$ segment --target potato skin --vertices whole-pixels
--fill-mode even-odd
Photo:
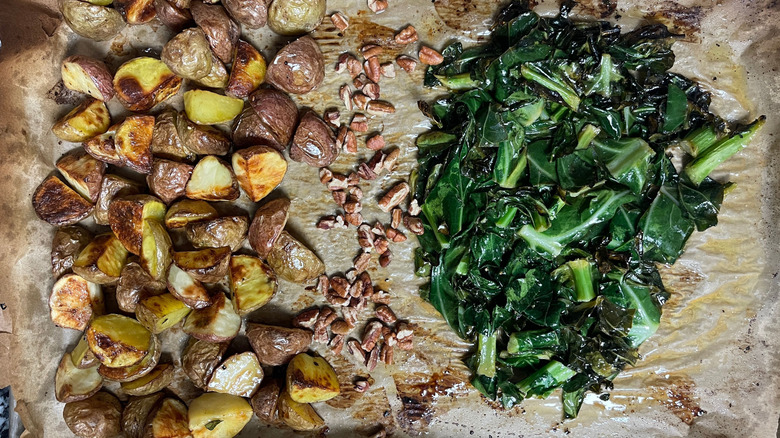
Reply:
[[[186,148],[193,153],[199,155],[223,155],[227,154],[230,148],[230,141],[224,133],[215,127],[206,125],[199,125],[193,122],[189,119],[184,111],[178,114],[176,122],[177,130],[179,137]]]
[[[312,332],[305,329],[280,327],[254,323],[248,323],[246,331],[246,335],[252,348],[263,365],[274,366],[282,365],[288,363],[296,354],[306,351],[311,343],[312,337]]]
[[[324,17],[326,8],[326,0],[274,0],[271,4],[268,13],[268,25],[275,32],[284,35],[298,35],[310,32],[318,26]]]
[[[122,413],[122,429],[129,438],[142,438],[143,430],[145,425],[145,421],[151,411],[164,396],[163,394],[158,392],[153,394],[141,397],[131,397],[127,403]]]
[[[249,225],[249,221],[247,217],[243,216],[227,216],[205,221],[199,222],[187,225],[186,230],[186,234],[189,241],[197,248],[215,248],[229,246],[232,251],[237,251],[242,245],[246,238]]]
[[[157,365],[161,356],[161,345],[158,337],[152,333],[149,351],[138,363],[124,367],[114,368],[108,367],[101,363],[98,369],[98,373],[108,380],[112,380],[118,382],[127,382],[135,380],[150,373]]]
[[[223,0],[222,3],[225,8],[233,19],[245,26],[251,29],[257,29],[266,25],[268,13],[268,7],[265,0]]]
[[[269,132],[273,137],[268,140],[272,140],[275,148],[281,152],[285,150],[293,135],[298,119],[298,110],[296,105],[288,95],[278,90],[271,88],[262,88],[250,94],[249,101],[256,113],[263,131]],[[255,128],[255,132],[259,132],[259,128]]]
[[[287,222],[289,209],[291,204],[290,200],[286,198],[279,198],[268,202],[257,209],[249,230],[249,242],[251,246],[258,254],[261,258],[265,259],[270,254],[276,240],[282,233]]]
[[[92,211],[94,206],[80,195],[55,176],[48,176],[36,189],[33,194],[32,203],[34,209],[39,218],[52,225],[59,226],[70,225],[74,224],[87,217]]]
[[[285,150],[276,140],[273,133],[263,124],[260,117],[254,109],[250,106],[246,106],[242,112],[236,119],[232,129],[232,139],[237,148],[243,148],[255,145],[261,145],[266,144],[281,152]]]
[[[153,0],[114,0],[114,6],[122,15],[127,23],[133,25],[146,23],[154,19],[156,15],[156,12]]]
[[[212,68],[208,75],[194,82],[204,87],[221,89],[226,87],[229,81],[229,74],[223,62],[212,52]]]
[[[188,161],[194,159],[194,153],[189,150],[185,145],[178,131],[178,121],[179,113],[171,107],[167,107],[155,117],[155,122],[150,149],[155,157],[178,160],[185,159]]]
[[[113,174],[108,174],[104,176],[97,202],[95,206],[93,217],[98,225],[109,225],[109,215],[108,211],[110,203],[116,198],[126,196],[135,195],[140,193],[140,188],[139,184]]]
[[[328,166],[335,161],[339,154],[339,149],[336,144],[336,140],[332,130],[323,120],[312,111],[307,111],[302,117],[294,136],[290,149],[290,158],[296,161],[303,162],[314,167],[324,167]]]
[[[146,179],[151,193],[157,196],[164,202],[168,204],[179,198],[184,196],[186,185],[189,180],[194,166],[188,164],[162,159],[155,159],[152,168],[151,172]]]
[[[153,279],[139,263],[135,262],[131,262],[126,264],[121,273],[116,290],[116,298],[118,306],[122,311],[130,313],[135,313],[138,302],[148,297],[163,294],[166,290],[166,283]]]
[[[191,28],[183,31],[175,36],[164,45],[161,55],[161,60],[176,74],[186,79],[197,80],[202,78],[209,74],[212,68],[212,59],[210,46],[203,31],[197,28]]]
[[[113,83],[113,78],[105,64],[101,61],[81,55],[73,55],[64,59],[61,67],[64,84],[67,88],[78,91],[87,93],[94,98],[105,102],[110,101],[114,94]],[[76,82],[72,82],[68,79],[84,75],[91,81],[96,90],[88,90],[83,88]]]
[[[84,228],[75,225],[58,228],[55,233],[52,242],[51,260],[53,277],[57,278],[66,272],[70,270],[75,260],[81,252],[93,238],[92,234]]]
[[[190,10],[193,17],[196,23],[204,32],[215,55],[223,62],[227,64],[232,61],[233,51],[240,35],[240,25],[231,19],[221,5],[208,5],[199,0],[194,0],[191,5]]]
[[[74,189],[93,203],[96,202],[99,196],[106,168],[106,164],[96,159],[80,148],[63,155],[56,163],[56,167],[67,181],[71,184]]]
[[[125,26],[125,22],[120,14],[117,10],[103,6],[93,5],[77,0],[64,0],[61,4],[61,11],[64,19],[73,31],[79,35],[98,41],[102,41],[110,39],[117,35]]]
[[[154,4],[157,14],[157,18],[166,26],[173,31],[178,32],[184,29],[193,20],[188,8],[181,8],[172,2],[165,0],[155,0]]]
[[[207,248],[194,251],[182,251],[173,253],[173,262],[181,269],[197,280],[206,283],[215,283],[220,281],[227,275],[231,251],[229,247],[221,247],[217,248]]]
[[[221,363],[222,357],[228,346],[228,342],[218,343],[213,343],[191,337],[182,355],[182,368],[185,373],[196,386],[202,389],[206,388],[215,368]]]
[[[281,279],[297,283],[304,283],[316,278],[321,274],[325,272],[325,266],[321,259],[301,242],[294,238],[286,231],[282,231],[275,243],[267,259],[267,261]]]
[[[263,422],[270,425],[279,425],[281,422],[278,417],[277,404],[282,388],[282,384],[279,379],[271,378],[265,380],[251,398],[250,402],[256,416]]]
[[[324,60],[323,55],[316,41],[307,35],[290,43],[279,51],[274,59],[267,68],[266,81],[283,91],[294,94],[303,94],[313,90],[321,84],[324,78]]]
[[[63,417],[67,426],[76,436],[86,438],[113,438],[121,433],[120,423],[122,415],[122,405],[116,397],[106,392],[101,391],[84,400],[68,403],[63,407]]]

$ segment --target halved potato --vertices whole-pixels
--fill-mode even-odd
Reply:
[[[221,89],[226,87],[229,81],[229,74],[224,64],[217,56],[213,55],[211,62],[211,70],[208,75],[195,81],[199,85],[209,88]]]
[[[138,302],[148,297],[161,294],[165,292],[166,287],[165,283],[154,279],[149,274],[139,263],[133,261],[126,264],[121,273],[116,289],[115,295],[118,306],[122,311],[126,312],[135,313]]]
[[[87,94],[94,98],[105,102],[110,101],[114,94],[113,83],[113,78],[105,64],[101,61],[81,55],[72,55],[63,60],[61,67],[61,73],[64,86],[69,89],[79,92]]]
[[[208,75],[212,68],[211,60],[213,56],[209,44],[203,31],[198,28],[189,28],[179,33],[169,40],[164,46],[161,55],[161,59],[176,74],[186,79],[193,80],[198,80]]]
[[[73,365],[80,369],[85,369],[97,366],[99,362],[89,348],[85,335],[82,335],[78,343],[70,353]]]
[[[249,101],[258,117],[249,118],[247,122],[248,128],[253,128],[255,135],[264,136],[266,131],[271,134],[272,145],[281,152],[285,150],[293,137],[298,121],[298,108],[294,101],[285,93],[274,88],[269,87],[258,89],[250,95]]]
[[[243,244],[246,238],[249,225],[248,217],[244,216],[226,216],[214,219],[190,224],[186,226],[186,234],[189,241],[197,248],[214,248],[226,246],[230,247],[232,251],[237,251]]]
[[[57,326],[82,331],[86,328],[91,318],[103,313],[104,309],[103,295],[100,285],[88,281],[76,274],[66,274],[54,284],[49,300],[50,314],[52,320]]]
[[[98,200],[106,167],[106,164],[97,160],[88,154],[82,149],[64,155],[57,161],[56,166],[60,172],[73,189],[90,201],[94,203]]]
[[[82,145],[86,152],[98,160],[111,165],[120,166],[125,166],[124,159],[116,148],[115,137],[119,123],[108,128],[106,132],[91,138],[83,143]]]
[[[103,177],[103,181],[93,215],[96,223],[100,225],[109,225],[109,205],[115,198],[139,194],[141,188],[140,184],[125,178],[112,174],[108,174]]]
[[[159,404],[149,415],[147,419],[147,424],[144,430],[144,437],[153,438],[189,438],[192,436],[189,429],[188,411],[186,405],[180,401],[172,398],[165,398]]]
[[[108,314],[94,318],[87,329],[86,334],[90,349],[101,362],[105,366],[112,368],[126,367],[140,362],[150,350],[152,334],[137,321],[131,318],[116,314]]]
[[[195,167],[191,177],[186,187],[186,196],[191,199],[196,199],[212,201],[229,201],[237,199],[240,195],[238,183],[233,172],[229,166],[215,156],[209,155],[200,160]]]
[[[212,393],[206,393],[192,401],[189,408],[189,427],[194,438],[231,438],[237,435],[251,419],[253,412],[251,407],[247,401],[241,397],[228,394]]]
[[[233,49],[240,36],[241,30],[239,24],[230,18],[224,8],[220,5],[209,5],[200,1],[193,1],[190,6],[190,11],[197,26],[203,30],[214,54],[223,62],[227,64],[232,62]],[[216,3],[213,1],[208,1],[208,3]]]
[[[288,426],[294,430],[299,431],[307,431],[317,429],[325,425],[324,420],[317,413],[312,406],[306,403],[299,403],[293,400],[287,391],[282,391],[279,397],[278,404],[278,414],[280,419]]]
[[[177,126],[179,114],[174,108],[167,107],[156,116],[154,130],[153,128],[152,142],[150,147],[153,154],[156,157],[171,159],[185,159],[190,160],[194,158],[193,153],[185,146],[179,133]]]
[[[293,358],[288,365],[286,373],[286,389],[292,400],[301,403],[310,403],[326,401],[340,394],[340,388],[337,376],[330,364],[323,357],[314,357],[304,353],[300,353]]]
[[[182,369],[187,376],[198,388],[205,389],[215,369],[221,361],[222,357],[228,346],[228,342],[218,343],[209,342],[191,337],[181,357]]]
[[[84,248],[74,263],[72,268],[74,272],[89,281],[100,284],[113,284],[118,280],[127,259],[127,251],[118,239],[111,233],[107,233],[98,236]]]
[[[114,0],[114,4],[116,8],[123,16],[127,23],[133,25],[147,23],[156,17],[156,11],[153,0]]]
[[[71,269],[75,260],[81,252],[89,243],[93,238],[91,233],[82,227],[74,225],[58,228],[52,241],[51,261],[53,277],[57,278]]]
[[[159,392],[147,396],[139,397],[131,397],[127,403],[122,413],[122,431],[130,438],[143,438],[143,430],[146,424],[146,420],[152,410],[165,395]]]
[[[148,195],[133,195],[114,199],[109,206],[109,223],[113,232],[122,244],[132,253],[136,255],[141,255],[142,250],[145,220],[152,219],[163,222],[166,210],[165,204],[156,197]]]
[[[242,99],[247,97],[264,82],[266,70],[266,62],[264,58],[256,48],[249,43],[243,40],[239,40],[234,51],[234,59],[226,92],[227,95]]]
[[[195,251],[182,251],[173,253],[173,260],[176,265],[195,279],[207,283],[214,283],[218,282],[224,278],[228,271],[231,250],[228,246],[218,248],[207,248]]]
[[[248,323],[246,330],[246,335],[253,350],[254,350],[262,364],[268,366],[279,366],[289,363],[297,354],[307,351],[312,341],[312,331],[300,328],[291,328],[255,323]]]
[[[92,4],[78,0],[63,0],[61,3],[61,10],[63,17],[66,22],[74,32],[84,37],[99,41],[108,40],[119,34],[121,30],[125,27],[125,23],[121,15],[117,10],[100,5],[96,3]]]
[[[192,172],[193,166],[185,163],[161,159],[155,159],[151,171],[146,179],[148,185],[151,193],[157,196],[167,204],[185,195],[185,188]]]
[[[162,390],[170,384],[174,376],[174,368],[172,364],[168,363],[159,364],[150,372],[144,376],[130,382],[121,382],[121,389],[128,395],[135,396],[145,396]]]
[[[97,371],[97,366],[81,369],[75,366],[70,353],[65,353],[60,362],[55,377],[55,396],[58,401],[66,403],[85,399],[93,395],[102,388],[103,378]]]
[[[267,146],[255,146],[236,151],[232,157],[233,170],[241,187],[253,202],[257,202],[266,196],[282,182],[287,170],[287,163],[283,155],[274,148]]]
[[[143,238],[142,251],[140,259],[142,267],[156,280],[162,280],[166,278],[168,269],[172,262],[171,255],[172,243],[170,237],[161,222],[155,219],[148,219],[144,221],[143,230]]]
[[[188,7],[189,2],[185,5],[180,5],[181,2],[174,0],[155,0],[155,8],[157,11],[157,18],[166,26],[174,32],[178,32],[188,26],[192,20]]]
[[[156,335],[151,335],[151,339],[148,353],[137,363],[129,366],[116,368],[109,367],[103,364],[98,367],[98,372],[106,379],[118,382],[127,382],[132,381],[144,376],[152,371],[158,365],[161,355],[161,346],[160,341]]]
[[[184,93],[184,103],[185,111],[189,119],[197,124],[206,125],[213,125],[228,122],[234,119],[243,109],[243,100],[232,97],[221,95],[205,90],[191,90]]]
[[[266,259],[270,254],[278,237],[281,235],[286,225],[289,214],[289,210],[291,203],[288,198],[277,198],[266,203],[257,209],[249,230],[249,242],[251,246],[258,254],[262,258]]]
[[[33,195],[32,202],[35,211],[39,218],[52,225],[59,226],[74,224],[87,217],[92,211],[94,207],[89,201],[80,195],[57,177],[52,175],[45,179],[36,189]]]
[[[136,308],[136,317],[141,324],[153,333],[158,334],[177,324],[189,314],[190,308],[169,293],[165,294],[149,297],[139,302]]]
[[[120,424],[122,409],[120,401],[113,395],[105,391],[100,391],[86,399],[65,404],[62,410],[62,416],[65,423],[74,436],[81,438],[108,438],[121,436]]]
[[[183,199],[173,204],[166,213],[165,218],[165,224],[167,228],[172,229],[182,228],[189,224],[218,217],[218,213],[214,207],[204,201],[198,200]]]
[[[245,352],[228,357],[220,366],[216,368],[208,383],[207,390],[213,392],[230,394],[243,397],[251,397],[259,386],[264,376],[262,368],[254,352]]]
[[[230,287],[236,312],[243,316],[265,305],[272,299],[278,288],[278,284],[275,273],[267,264],[257,257],[245,255],[236,255],[231,258],[229,267]]]
[[[211,342],[225,342],[235,338],[240,330],[241,324],[241,318],[234,310],[231,301],[225,297],[224,293],[219,293],[214,296],[214,301],[212,305],[203,309],[193,310],[186,319],[183,328],[184,332],[195,338]]]
[[[279,277],[292,282],[299,283],[304,283],[314,279],[325,272],[325,266],[319,257],[302,243],[283,230],[276,240],[270,253],[267,258],[267,261]]]
[[[177,118],[177,130],[179,137],[187,149],[191,152],[198,155],[226,155],[230,149],[231,145],[230,139],[220,130],[212,126],[206,125],[199,125],[191,121],[184,112],[180,112]]]
[[[193,309],[201,309],[209,306],[212,302],[212,298],[202,283],[194,278],[174,264],[172,264],[169,269],[167,281],[168,281],[168,289],[172,295],[189,307]]]
[[[148,111],[157,104],[175,95],[181,87],[182,79],[174,74],[162,61],[149,57],[139,57],[126,62],[120,66],[115,75],[113,83],[117,98],[128,109],[132,111]]]
[[[72,110],[61,119],[52,127],[52,131],[56,136],[62,140],[73,142],[83,142],[107,131],[111,123],[110,114],[104,102],[90,97],[88,97],[85,101]]]
[[[277,406],[282,387],[279,379],[273,378],[266,378],[250,400],[255,415],[263,422],[270,425],[275,425],[279,422]]]
[[[140,115],[134,115],[126,118],[118,127],[114,138],[115,146],[118,152],[122,157],[125,165],[135,171],[143,174],[147,174],[152,171],[153,157],[151,150],[151,146],[155,121],[154,116]]]

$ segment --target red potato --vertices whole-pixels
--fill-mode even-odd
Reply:
[[[281,234],[287,222],[289,209],[291,204],[290,200],[286,198],[279,198],[268,202],[258,208],[250,226],[248,239],[251,246],[258,254],[263,259],[267,258],[271,252],[277,239]]]
[[[115,138],[117,130],[121,124],[117,124],[108,128],[106,132],[95,136],[82,143],[82,145],[86,152],[98,160],[110,165],[121,166],[125,165],[123,158],[116,148]]]
[[[222,3],[230,15],[237,21],[243,25],[251,29],[257,29],[266,25],[268,12],[268,8],[266,0],[223,0]]]
[[[263,88],[256,91],[250,95],[249,101],[259,118],[256,122],[262,126],[262,130],[271,134],[272,138],[269,139],[277,150],[283,151],[289,143],[293,135],[298,119],[298,110],[296,105],[288,95],[278,90],[271,88]]]
[[[233,51],[237,43],[241,33],[239,24],[230,18],[224,8],[220,5],[208,5],[199,0],[194,0],[191,5],[190,10],[194,20],[198,26],[203,30],[215,55],[223,62],[227,64],[232,62]]]
[[[336,138],[330,126],[312,111],[308,111],[302,116],[294,137],[290,149],[290,158],[296,161],[303,162],[311,166],[318,167],[324,167],[328,166],[335,161],[339,154],[339,149],[336,144]]]
[[[72,225],[87,217],[92,211],[95,206],[55,176],[50,176],[43,181],[35,190],[32,201],[34,209],[39,218],[55,226]]]
[[[183,30],[192,20],[191,14],[188,8],[182,8],[178,6],[173,2],[166,0],[155,0],[154,5],[157,12],[157,18],[167,27],[176,32]]]
[[[57,168],[69,184],[81,195],[93,203],[97,201],[100,194],[105,171],[107,166],[106,164],[97,160],[88,154],[82,149],[76,150],[61,157],[56,164]]]
[[[114,94],[113,83],[113,77],[104,63],[98,60],[84,56],[78,55],[73,55],[63,60],[61,67],[61,74],[65,87],[72,90],[87,94],[96,99],[103,101],[110,101]]]
[[[156,14],[156,10],[154,6],[154,0],[114,0],[114,6],[122,15],[127,23],[133,25],[147,23],[155,18]]]
[[[316,41],[307,35],[292,42],[279,51],[267,70],[266,81],[283,91],[294,94],[304,94],[317,88],[322,82],[324,78],[324,60],[323,55]]]
[[[264,58],[256,48],[246,41],[239,40],[236,46],[233,65],[231,70],[230,77],[226,90],[226,94],[234,97],[243,99],[260,86],[265,79],[266,69],[266,63]],[[256,0],[262,3],[265,0]]]
[[[185,195],[185,189],[193,170],[193,166],[183,163],[161,159],[155,159],[153,163],[152,170],[146,179],[151,193],[157,196],[164,202],[168,204]]]
[[[265,197],[282,182],[287,170],[287,162],[282,154],[269,146],[255,146],[248,148],[242,149],[233,154],[232,161],[233,169],[239,184],[253,202],[257,202]]]
[[[109,225],[109,214],[108,212],[110,203],[116,198],[139,194],[141,190],[140,184],[116,175],[108,174],[103,177],[99,195],[95,207],[93,215],[95,222],[99,225]]]

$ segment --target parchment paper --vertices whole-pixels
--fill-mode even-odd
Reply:
[[[749,119],[763,113],[769,116],[765,128],[750,146],[717,171],[738,184],[723,203],[718,227],[692,236],[686,253],[675,265],[662,270],[671,294],[658,333],[642,346],[642,361],[616,379],[609,401],[590,395],[577,420],[561,422],[560,399],[530,400],[510,411],[497,410],[465,382],[469,372],[459,360],[471,347],[449,331],[437,312],[416,296],[420,280],[411,275],[414,239],[393,246],[394,260],[388,269],[371,269],[375,281],[392,292],[392,305],[399,317],[417,324],[414,352],[396,351],[396,366],[380,366],[371,374],[372,390],[360,396],[348,387],[355,375],[368,375],[365,369],[323,348],[316,348],[337,368],[345,390],[338,398],[315,406],[327,422],[331,436],[349,436],[374,431],[379,423],[398,436],[426,434],[436,437],[481,436],[627,436],[770,437],[776,434],[780,414],[778,370],[778,218],[778,145],[780,102],[778,67],[780,10],[775,1],[706,0],[621,2],[593,0],[577,9],[584,15],[610,17],[629,27],[644,19],[664,21],[688,37],[674,46],[679,55],[675,70],[696,78],[716,92],[714,108],[729,119]],[[54,327],[48,316],[47,300],[52,284],[48,254],[54,228],[36,218],[30,203],[32,192],[61,154],[79,145],[58,142],[49,130],[54,121],[72,107],[47,99],[47,91],[58,82],[60,61],[70,53],[103,57],[112,69],[148,48],[157,53],[170,35],[161,24],[128,28],[112,42],[97,43],[76,37],[62,22],[54,0],[4,0],[0,5],[0,208],[3,249],[0,261],[0,387],[10,384],[18,402],[17,409],[30,437],[72,437],[62,419],[62,405],[53,398],[54,373],[62,353],[72,347],[79,333]],[[315,32],[329,65],[324,85],[298,102],[320,111],[339,106],[336,90],[349,78],[331,71],[338,54],[374,41],[390,48],[387,61],[400,52],[414,53],[390,43],[395,30],[408,23],[416,25],[422,42],[438,48],[454,38],[473,43],[482,39],[501,2],[457,0],[391,0],[387,13],[372,15],[363,0],[330,0],[327,13],[339,10],[350,16],[351,26],[342,37],[327,19]],[[314,169],[292,162],[280,190],[292,199],[290,229],[319,253],[331,274],[349,268],[358,248],[353,229],[324,231],[314,228],[317,218],[337,210]],[[417,99],[433,99],[440,91],[421,89],[422,68],[411,75],[399,70],[396,78],[381,81],[383,98],[395,103],[396,114],[370,119],[371,131],[382,131],[389,143],[402,148],[400,170],[362,186],[368,199],[375,198],[395,182],[406,178],[415,161],[414,138],[428,126],[416,106]],[[249,318],[258,321],[284,321],[294,312],[324,300],[299,286],[283,283],[273,302]],[[265,31],[243,32],[269,59],[284,40]],[[290,436],[293,432],[268,429],[253,421],[240,436]],[[355,167],[356,156],[342,156],[332,168],[342,172]],[[389,219],[366,201],[365,219]],[[174,348],[182,334],[176,327],[164,339]],[[114,101],[110,108],[116,122],[125,114]],[[558,6],[545,4],[539,10],[554,11]],[[194,394],[179,391],[185,401]],[[358,159],[368,156],[363,147]]]

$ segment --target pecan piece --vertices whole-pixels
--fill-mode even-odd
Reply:
[[[367,268],[370,261],[371,254],[364,252],[354,259],[354,263],[355,269],[359,272],[363,272]]]
[[[381,210],[385,212],[390,212],[395,207],[399,205],[408,195],[410,191],[409,185],[405,182],[400,182],[391,188],[379,201],[378,205]]]
[[[356,113],[353,118],[350,124],[351,129],[356,132],[367,132],[368,130],[367,118],[364,114]]]
[[[375,151],[383,149],[385,147],[386,143],[382,135],[377,133],[376,135],[370,137],[366,140],[366,144],[367,148]]]
[[[352,95],[352,102],[354,107],[361,110],[365,110],[367,106],[367,103],[371,100],[368,96],[361,92],[357,92]],[[367,131],[367,126],[366,129]]]
[[[366,366],[369,371],[373,371],[376,367],[379,361],[380,349],[378,348],[374,348],[369,354],[369,356],[366,362]]]
[[[396,325],[396,335],[397,343],[398,347],[404,350],[412,350],[413,334],[413,330],[410,324],[402,321]]]
[[[387,236],[392,242],[397,243],[403,242],[407,240],[407,238],[403,233],[396,229],[391,227],[392,228],[388,228],[386,232]]]
[[[378,319],[383,322],[390,325],[394,324],[397,320],[397,318],[393,311],[386,305],[381,305],[376,308],[375,312]]]
[[[331,193],[335,203],[340,206],[344,206],[342,205],[346,202],[347,194],[342,190],[336,190],[332,192]]]
[[[384,364],[391,365],[393,362],[393,347],[386,344],[381,345],[380,359]]]
[[[346,110],[350,112],[353,108],[352,98],[351,91],[348,85],[345,84],[340,87],[339,92],[339,96],[341,100],[344,104]]]
[[[372,294],[371,299],[374,303],[389,305],[390,301],[390,297],[389,293],[381,289],[376,289],[374,293]]]
[[[403,222],[405,226],[408,230],[414,234],[419,235],[424,234],[424,230],[423,225],[421,218],[408,215],[405,215]]]
[[[326,184],[326,185],[332,181],[333,177],[333,172],[329,169],[326,167],[324,167],[320,169],[319,173],[319,177],[322,184]]]
[[[348,294],[348,289],[350,285],[346,278],[339,276],[333,276],[330,280],[330,287],[338,296],[343,298],[347,298]]]
[[[346,221],[351,225],[356,226],[358,226],[363,223],[363,218],[362,214],[358,212],[359,213],[347,213],[345,216]]]
[[[328,342],[328,338],[327,329],[330,324],[337,318],[337,314],[329,307],[325,307],[321,309],[317,319],[313,327],[314,331],[314,339],[318,342],[324,343]]]
[[[391,223],[390,227],[396,229],[401,225],[403,217],[403,212],[401,208],[393,208],[392,212],[391,213],[392,216]]]
[[[370,275],[366,272],[361,273],[359,278],[362,280],[363,288],[361,292],[360,296],[364,298],[368,298],[372,296],[374,292],[374,290]]]
[[[364,287],[362,279],[358,278],[350,285],[349,290],[349,296],[352,297],[360,297],[362,296],[362,292]]]
[[[362,211],[362,204],[351,196],[349,196],[343,206],[344,209],[347,214],[353,214],[358,213]]]
[[[333,229],[338,227],[336,223],[336,215],[329,215],[323,217],[319,219],[316,225],[317,229],[328,230]]]
[[[330,289],[330,281],[327,275],[323,274],[321,274],[318,278],[317,286],[317,290],[324,296],[327,295],[327,294]]]
[[[351,307],[343,307],[342,310],[342,314],[345,322],[350,326],[350,330],[354,328],[357,322],[358,312],[357,308]]]
[[[380,95],[380,86],[376,83],[372,82],[367,84],[363,87],[362,91],[369,99],[374,100],[379,99]]]
[[[366,164],[372,171],[376,175],[380,174],[384,168],[384,162],[386,158],[386,154],[380,150],[375,153],[372,157]]]
[[[370,114],[375,115],[382,115],[396,112],[394,106],[390,103],[386,101],[378,100],[369,101],[366,107],[366,111]]]
[[[359,60],[354,56],[350,54],[346,60],[346,68],[350,73],[350,75],[353,79],[359,75],[362,71],[362,66]]]
[[[372,180],[376,179],[377,175],[366,163],[360,163],[358,170],[358,174],[362,179],[367,180]]]
[[[371,82],[367,76],[363,73],[362,73],[353,79],[353,85],[356,89],[361,90],[365,87],[364,86]]]
[[[372,229],[372,231],[375,235],[380,236],[385,236],[386,232],[384,226],[381,222],[377,221],[374,225]]]
[[[379,258],[379,263],[382,268],[388,267],[392,260],[392,253],[393,252],[388,249],[381,253],[381,254]]]
[[[417,216],[421,213],[421,209],[416,199],[412,199],[412,200],[409,205],[408,211],[409,215],[413,216]]]
[[[369,57],[364,63],[364,69],[368,78],[372,81],[376,83],[380,81],[381,77],[381,68],[378,57],[374,56],[375,57]]]
[[[364,364],[366,360],[365,352],[358,341],[354,339],[349,339],[346,344],[348,352],[356,359],[359,363]]]
[[[380,71],[382,75],[383,76],[389,78],[394,78],[396,75],[394,64],[390,62],[386,63],[384,63],[380,64]]]
[[[336,319],[331,325],[331,329],[332,333],[339,335],[345,335],[349,333],[352,329],[346,321],[342,319]]]
[[[381,236],[377,236],[374,240],[373,245],[376,250],[379,254],[382,254],[388,251],[389,246],[389,242],[386,238]]]
[[[332,179],[328,182],[327,186],[329,190],[334,191],[339,190],[343,190],[348,188],[348,177],[345,175],[337,173],[332,173]]]
[[[418,57],[421,62],[428,65],[438,65],[442,63],[444,59],[442,55],[437,51],[433,49],[422,45],[418,53]]]
[[[380,338],[382,333],[382,323],[378,321],[370,321],[364,329],[361,345],[364,351],[368,351],[373,350]]]
[[[382,54],[383,50],[381,46],[374,44],[366,44],[360,48],[361,53],[365,59],[371,58],[372,57],[376,57]]]
[[[369,381],[365,380],[357,380],[354,384],[354,390],[359,393],[364,393],[368,391],[370,387]]]
[[[396,62],[402,69],[408,73],[413,72],[416,68],[417,62],[414,58],[404,55],[402,55],[396,58]]]
[[[373,12],[378,14],[383,12],[387,9],[388,5],[387,0],[367,0],[367,5],[369,9]]]
[[[329,109],[324,112],[323,116],[324,120],[336,128],[340,128],[340,112],[335,109]]]
[[[329,345],[333,354],[340,355],[343,349],[344,343],[344,336],[340,334],[336,334],[330,341]]]
[[[383,160],[382,167],[388,171],[388,172],[392,172],[396,167],[397,161],[400,155],[400,148],[393,148],[387,153]]]
[[[334,294],[330,294],[326,296],[326,300],[332,305],[338,307],[344,307],[349,305],[350,304],[350,300],[348,298],[344,298],[340,297]]]
[[[317,307],[306,310],[303,311],[294,317],[291,324],[295,327],[310,329],[314,326],[319,317],[320,311]]]
[[[350,186],[348,190],[348,194],[358,201],[362,200],[363,196],[363,192],[362,189],[356,186]]]
[[[349,20],[345,15],[340,12],[336,12],[330,16],[330,18],[335,27],[342,33],[349,25]]]
[[[373,236],[371,232],[371,227],[367,224],[361,224],[358,228],[357,232],[358,234],[358,242],[363,251],[367,252],[371,252],[374,246],[373,241]]]
[[[405,45],[418,41],[418,35],[416,30],[413,25],[408,25],[400,31],[395,35],[394,40],[398,44]]]

